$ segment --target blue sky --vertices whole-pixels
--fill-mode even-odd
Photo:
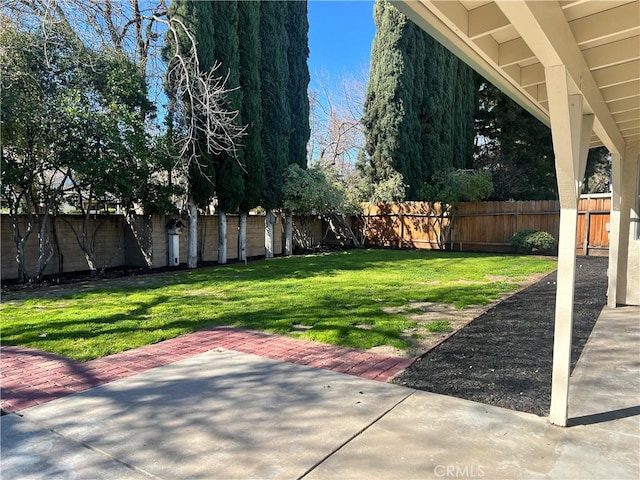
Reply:
[[[371,46],[375,32],[375,27],[373,19],[373,0],[309,0],[308,5],[309,27],[309,46],[310,50],[309,67],[313,85],[314,77],[317,73],[325,72],[334,80],[341,75],[355,72],[365,68],[368,72]]]

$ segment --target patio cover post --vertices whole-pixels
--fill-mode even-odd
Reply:
[[[570,94],[571,84],[565,65],[555,65],[545,69],[559,195],[561,209],[558,257],[557,285],[554,336],[553,363],[550,422],[565,427],[568,419],[568,398],[573,322],[573,309],[575,282],[577,216],[579,197],[585,170],[588,147],[593,125],[593,115],[583,115],[583,97],[579,94]]]
[[[621,156],[616,152],[611,152],[612,170],[612,192],[610,217],[609,244],[608,286],[607,297],[607,306],[614,308],[617,306],[618,288],[618,277],[619,253],[621,244],[620,225],[621,218],[620,211],[622,192],[623,166]]]
[[[630,262],[630,248],[638,249],[638,241],[630,241],[636,238],[630,223],[637,217],[632,213],[639,207],[635,203],[638,193],[639,141],[627,143],[623,157],[612,152],[612,162],[613,184],[611,216],[608,298],[607,302],[609,307],[614,307],[619,304],[636,303],[640,297],[637,279],[640,274],[640,266],[637,260],[637,254],[632,255],[636,262]]]

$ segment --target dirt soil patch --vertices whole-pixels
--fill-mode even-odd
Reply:
[[[487,305],[480,305],[459,309],[450,304],[430,302],[412,302],[408,305],[403,307],[388,307],[382,308],[385,312],[404,315],[408,319],[416,322],[418,326],[405,329],[401,336],[410,343],[410,348],[403,350],[386,345],[374,347],[368,350],[373,353],[409,358],[415,358],[424,354],[457,333],[462,328],[506,299],[541,280],[546,275],[542,274],[535,274],[520,282],[518,290],[503,295],[498,299]],[[443,331],[430,331],[429,326],[435,322],[444,322],[448,328]],[[498,276],[491,276],[490,281],[506,281],[508,277]],[[439,282],[431,282],[436,286]]]
[[[555,312],[556,277],[555,272],[492,307],[422,355],[408,368],[393,381],[398,384],[421,390],[447,395],[548,417],[550,401],[554,320]],[[601,311],[606,302],[608,258],[604,257],[577,257],[576,288],[574,298],[574,325],[572,355],[572,370]]]

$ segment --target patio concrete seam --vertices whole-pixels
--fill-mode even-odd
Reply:
[[[52,428],[38,421],[28,418],[26,418],[22,415],[18,413],[9,413],[6,415],[13,415],[21,418],[21,420],[32,424],[55,435],[60,437],[81,447],[90,450],[111,460],[129,469],[139,473],[153,480],[166,480],[161,477],[159,477],[145,470],[141,469],[118,458],[101,449],[95,447],[85,442],[77,440],[72,437],[66,435],[54,428]]]
[[[322,464],[362,434],[410,397],[416,392],[414,390],[402,398],[368,424],[366,425],[326,455],[308,469],[300,476],[295,480],[302,480]]]

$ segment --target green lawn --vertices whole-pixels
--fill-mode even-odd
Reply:
[[[399,314],[384,313],[383,307],[407,306],[412,301],[443,302],[462,308],[472,305],[486,304],[513,290],[531,274],[549,272],[555,268],[554,260],[525,256],[386,250],[352,250],[331,254],[285,258],[168,274],[144,276],[74,285],[58,290],[39,290],[6,294],[0,307],[2,344],[25,345],[84,361],[167,339],[211,325],[230,325],[302,337],[323,342],[365,349],[379,345],[407,348],[407,342],[399,334],[413,323]]]

